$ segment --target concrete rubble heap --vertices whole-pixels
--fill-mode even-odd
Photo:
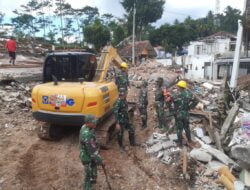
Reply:
[[[205,81],[188,81],[190,90],[198,99],[199,103],[195,109],[190,111],[191,116],[190,121],[190,128],[192,132],[192,137],[194,141],[198,142],[200,148],[189,147],[188,161],[195,160],[197,167],[195,182],[192,189],[224,189],[223,182],[219,182],[221,178],[220,168],[227,167],[233,170],[235,175],[239,177],[240,171],[246,170],[244,176],[244,182],[240,179],[235,180],[235,189],[238,189],[242,184],[246,187],[250,182],[250,178],[247,172],[250,167],[250,163],[249,159],[250,155],[250,118],[248,106],[250,99],[249,92],[242,88],[239,94],[231,93],[224,80],[220,81]],[[178,147],[175,142],[177,138],[176,134],[166,134],[156,129],[155,133],[151,136],[145,144],[146,149],[146,153],[156,157],[164,164],[169,165],[178,165],[182,159],[182,154],[183,150]],[[145,61],[147,62],[139,66],[131,68],[129,76],[132,86],[139,88],[141,85],[141,81],[147,79],[150,87],[154,88],[154,83],[158,76],[164,77],[164,85],[170,87],[176,82],[176,69],[172,67],[165,67],[161,64]],[[153,111],[153,106],[149,104],[149,109]],[[237,102],[234,98],[238,98]]]
[[[10,114],[14,113],[16,109],[21,109],[24,111],[28,111],[32,108],[31,107],[32,100],[30,96],[31,92],[31,86],[23,83],[19,83],[15,81],[13,81],[5,85],[0,85],[0,95],[1,107],[5,108],[6,109],[2,109],[5,113],[6,114]]]
[[[149,100],[148,111],[149,116],[148,123],[148,128],[154,129],[154,133],[144,142],[146,153],[153,156],[166,167],[181,167],[180,178],[183,180],[189,181],[191,189],[197,190],[201,189],[205,190],[224,189],[223,181],[223,177],[232,175],[230,172],[225,174],[225,167],[229,168],[237,179],[231,178],[231,183],[236,186],[234,189],[239,190],[241,186],[250,187],[250,109],[250,100],[249,85],[240,82],[242,87],[239,94],[234,93],[232,98],[231,93],[227,87],[225,81],[214,82],[208,81],[188,81],[190,90],[198,99],[199,103],[195,109],[190,111],[190,127],[192,134],[192,138],[198,146],[190,146],[182,148],[178,147],[176,143],[177,137],[176,133],[166,133],[156,128],[156,116],[154,107],[154,96],[155,82],[158,77],[163,77],[164,81],[164,86],[169,87],[171,90],[177,80],[179,74],[179,67],[165,66],[156,62],[151,60],[146,60],[143,64],[129,69],[130,90],[129,90],[128,101],[134,102],[138,102],[138,92],[143,80],[147,80],[149,84],[148,89]],[[32,102],[31,95],[31,91],[36,82],[25,83],[10,76],[4,76],[0,81],[0,110],[7,116],[16,113],[18,109],[21,113],[30,111]],[[115,77],[114,68],[110,68],[107,78],[111,80]],[[172,128],[175,123],[170,123]],[[134,114],[138,116],[138,110]]]

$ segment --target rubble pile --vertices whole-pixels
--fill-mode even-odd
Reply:
[[[249,92],[242,89],[238,95],[234,92],[230,92],[226,87],[224,81],[218,81],[214,82],[208,81],[193,82],[189,81],[190,90],[200,102],[195,109],[190,111],[190,128],[192,132],[192,138],[198,146],[192,146],[188,145],[188,163],[195,159],[196,163],[195,182],[192,189],[224,189],[224,187],[230,189],[225,182],[227,175],[236,176],[230,181],[230,185],[237,190],[249,187],[250,181],[250,122],[250,113],[247,105],[250,103]],[[181,149],[174,143],[177,138],[176,134],[154,133],[146,143],[146,152],[158,158],[163,163],[169,165],[178,165],[182,159],[182,155],[183,149]],[[143,70],[141,65],[138,69],[141,71],[132,76],[142,76]],[[152,73],[158,74],[153,66]],[[227,174],[223,174],[222,170],[228,170]],[[234,98],[238,98],[236,102]]]
[[[6,113],[4,114],[11,114],[18,110],[17,109],[25,111],[29,111],[31,108],[32,101],[31,96],[31,90],[33,85],[34,87],[34,84],[30,83],[28,84],[20,83],[13,81],[5,85],[0,85],[0,93],[1,107],[5,109],[1,109]]]
[[[149,84],[150,83],[154,83],[158,77],[162,77],[164,80],[164,86],[168,87],[172,85],[175,82],[178,75],[178,74],[173,71],[175,70],[170,69],[170,66],[164,66],[161,64],[153,60],[147,60],[144,64],[140,64],[138,67],[134,67],[130,68],[129,73],[129,79],[131,82],[131,84],[136,86],[138,85],[138,81],[147,80]]]

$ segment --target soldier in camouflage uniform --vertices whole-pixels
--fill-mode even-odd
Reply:
[[[129,84],[128,73],[128,68],[127,63],[123,62],[120,66],[120,70],[117,74],[116,72],[115,82],[117,86],[119,93],[121,88],[122,89],[124,90],[124,88],[127,94]]]
[[[124,151],[123,140],[124,129],[128,130],[129,136],[130,145],[133,146],[135,146],[136,145],[135,140],[135,132],[133,126],[130,122],[129,119],[128,108],[128,104],[126,98],[127,94],[125,89],[120,89],[119,96],[118,100],[116,102],[114,107],[114,111],[116,122],[116,127],[118,131],[118,136],[117,134],[118,142],[119,146],[121,151]]]
[[[165,122],[167,133],[171,133],[172,131],[172,129],[170,129],[170,125],[172,121],[174,114],[173,101],[171,93],[166,87],[163,91],[164,99],[164,114]]]
[[[178,92],[173,95],[173,99],[175,119],[176,120],[175,122],[177,131],[178,141],[179,145],[182,146],[182,131],[185,130],[186,136],[190,144],[191,142],[192,144],[191,135],[191,134],[189,126],[189,110],[194,108],[197,104],[198,102],[196,98],[189,92],[186,89],[187,85],[185,81],[180,81],[177,83],[178,91]]]
[[[147,86],[147,81],[143,81],[143,83],[139,93],[139,109],[141,117],[142,123],[142,129],[145,129],[147,126],[147,109],[148,103]]]
[[[163,78],[159,77],[158,79],[157,77],[156,83],[155,100],[156,111],[157,115],[158,123],[158,128],[163,129],[165,129],[166,128],[164,120],[165,120],[164,117],[164,102],[163,89],[162,85],[163,87]]]
[[[96,183],[97,175],[97,165],[99,165],[103,164],[102,159],[100,156],[98,151],[99,149],[98,145],[96,141],[96,138],[94,130],[95,129],[97,120],[96,119],[93,115],[86,115],[85,120],[85,125],[83,125],[80,131],[80,137],[79,135],[80,145],[80,159],[82,163],[85,167],[85,177],[84,188],[82,189],[88,190],[92,190],[92,185]]]

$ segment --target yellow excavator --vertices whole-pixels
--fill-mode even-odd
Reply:
[[[85,115],[92,114],[98,118],[99,123],[106,123],[103,121],[112,114],[114,104],[118,97],[118,92],[116,84],[112,81],[108,82],[106,79],[107,72],[111,62],[114,63],[122,63],[122,60],[118,54],[116,49],[111,46],[107,46],[103,49],[98,64],[95,54],[86,52],[63,52],[51,53],[46,56],[43,68],[43,83],[34,87],[32,91],[32,105],[33,117],[38,120],[43,122],[38,131],[38,136],[42,139],[55,139],[59,136],[61,127],[64,126],[80,126],[84,124]],[[111,124],[108,118],[109,124],[106,125],[112,126],[114,122]]]

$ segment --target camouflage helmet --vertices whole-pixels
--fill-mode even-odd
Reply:
[[[96,125],[97,124],[97,120],[95,116],[93,115],[86,115],[85,118],[85,123],[91,123]]]
[[[123,96],[126,95],[126,91],[125,88],[120,88],[119,91],[119,96]]]

